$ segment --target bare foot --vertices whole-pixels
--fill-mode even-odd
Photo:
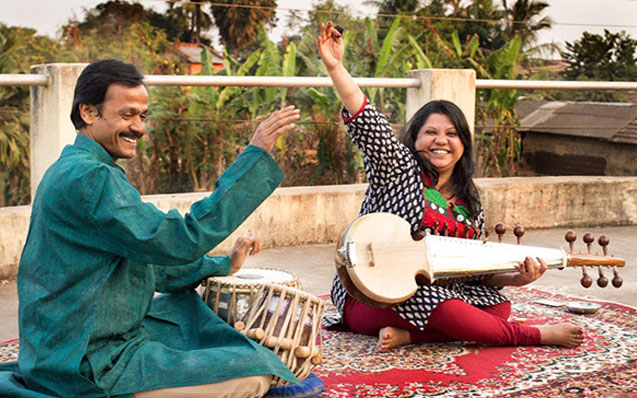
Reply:
[[[540,343],[548,345],[559,345],[571,348],[577,347],[583,342],[585,337],[583,329],[579,326],[573,324],[565,323],[564,324],[536,326],[540,331],[541,339]]]
[[[376,347],[379,351],[384,352],[396,347],[410,343],[410,333],[406,330],[393,327],[386,327],[379,330],[379,339]]]

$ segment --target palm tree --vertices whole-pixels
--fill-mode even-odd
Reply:
[[[222,40],[227,49],[236,57],[240,50],[255,42],[259,37],[261,30],[261,26],[265,27],[274,25],[276,21],[275,12],[276,5],[276,0],[220,0],[216,2],[227,4],[227,6],[215,5],[210,7]]]
[[[413,15],[419,7],[419,0],[364,0],[363,4],[376,7],[378,9],[377,16],[379,39],[383,40],[385,36],[397,15]]]
[[[493,51],[502,47],[507,42],[503,38],[501,24],[492,21],[501,21],[505,15],[504,11],[495,5],[493,0],[473,0],[463,11],[464,15],[459,15],[476,21],[462,22],[458,22],[459,30],[459,37],[463,40],[477,34],[479,38],[480,46],[484,49]]]
[[[506,0],[502,0],[508,19],[507,27],[505,29],[505,37],[509,40],[516,36],[520,36],[522,43],[522,48],[526,49],[537,41],[537,35],[540,30],[551,28],[553,22],[551,18],[546,16],[540,18],[540,14],[550,5],[542,0],[516,0],[512,7],[508,9]]]
[[[184,42],[209,44],[210,40],[201,37],[201,32],[213,27],[212,17],[207,13],[202,10],[200,1],[194,4],[177,4],[170,2],[169,7],[165,15],[165,21],[162,21],[161,28],[174,35],[180,40]]]

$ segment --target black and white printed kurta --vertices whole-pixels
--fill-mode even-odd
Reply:
[[[400,216],[410,223],[413,235],[419,229],[425,210],[424,186],[421,170],[414,156],[409,149],[397,140],[386,118],[372,105],[366,102],[360,112],[353,116],[344,109],[343,118],[352,141],[362,152],[369,185],[363,201],[359,215],[380,212],[388,212]],[[443,286],[420,286],[415,294],[405,302],[392,307],[399,315],[420,329],[424,329],[433,310],[445,300],[456,298],[473,305],[482,306],[494,305],[508,300],[495,289],[476,282],[454,284]],[[347,292],[336,275],[332,285],[331,298],[339,312],[339,317],[324,317],[323,323],[326,328],[342,323]],[[480,211],[480,215],[474,221],[466,220],[473,227],[482,230],[484,212]],[[424,225],[426,229],[431,231],[431,226]]]

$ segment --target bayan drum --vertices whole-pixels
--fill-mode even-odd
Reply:
[[[242,319],[248,311],[256,297],[261,287],[265,284],[278,284],[298,289],[302,289],[300,279],[291,273],[280,270],[260,268],[243,268],[233,275],[222,277],[210,277],[201,282],[205,288],[202,295],[205,303],[220,317],[231,325]]]
[[[295,375],[300,382],[309,376],[312,369],[322,361],[320,344],[317,344],[317,336],[320,341],[321,323],[325,305],[324,301],[310,294],[297,289],[275,284],[266,284],[261,287],[253,304],[241,322],[235,323],[235,327],[248,337],[273,350]],[[284,385],[286,381],[279,378],[273,378],[272,385]]]

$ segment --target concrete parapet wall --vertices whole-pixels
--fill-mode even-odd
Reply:
[[[476,180],[485,209],[487,225],[490,229],[499,221],[510,227],[517,224],[523,225],[528,229],[614,225],[637,225],[637,177],[571,177],[533,177],[482,179]],[[264,247],[290,246],[310,244],[322,244],[335,242],[343,230],[357,215],[367,184],[279,188],[242,224],[238,230],[215,249],[213,253],[227,253],[238,236],[255,235],[262,240]],[[30,213],[30,206],[0,208],[0,279],[12,279],[16,277],[19,258],[27,235]],[[145,196],[144,200],[153,203],[162,210],[177,208],[182,214],[187,212],[191,204],[206,195],[205,193],[178,194]]]
[[[502,222],[509,226],[519,224],[531,229],[562,227],[578,227],[614,225],[637,225],[637,177],[606,177],[565,176],[561,177],[526,177],[477,179],[476,181],[485,210],[487,227],[491,227],[498,222]]]

